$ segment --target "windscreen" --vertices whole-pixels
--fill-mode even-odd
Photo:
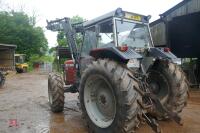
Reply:
[[[24,63],[24,57],[22,56],[15,56],[15,62],[18,63]]]
[[[120,46],[125,45],[137,48],[141,48],[153,46],[152,45],[149,30],[147,25],[143,24],[136,23],[123,20],[116,20],[117,33],[117,37],[118,45]]]

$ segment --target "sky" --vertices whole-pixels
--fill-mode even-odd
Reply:
[[[81,16],[82,17],[87,20],[97,17],[106,13],[114,10],[120,7],[124,10],[127,11],[133,12],[145,15],[150,15],[152,16],[151,21],[153,21],[159,18],[159,14],[161,14],[178,3],[182,1],[183,0],[1,0],[4,4],[9,6],[12,9],[19,9],[21,8],[30,15],[36,14],[37,18],[37,26],[39,26],[43,27],[46,36],[48,40],[49,46],[50,47],[52,47],[56,45],[56,33],[54,33],[45,29],[46,24],[46,20],[52,20],[57,18],[70,17],[77,15]]]

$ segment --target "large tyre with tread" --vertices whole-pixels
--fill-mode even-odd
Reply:
[[[19,73],[23,73],[23,69],[17,68],[16,67],[16,72]]]
[[[4,74],[1,72],[0,73],[0,89],[5,83],[5,79],[6,79]]]
[[[141,100],[141,98],[137,91],[133,88],[139,85],[127,74],[131,74],[126,68],[119,64],[113,61],[107,60],[102,59],[94,62],[90,65],[88,67],[83,73],[81,80],[80,87],[80,101],[83,114],[84,118],[86,119],[89,130],[89,132],[94,133],[130,133],[134,132],[136,128],[139,124],[138,115],[141,111],[139,106],[137,100]]]
[[[168,111],[172,111],[173,112],[178,113],[182,112],[183,108],[185,107],[187,103],[188,93],[188,85],[186,81],[186,78],[183,71],[182,70],[178,65],[171,63],[167,63],[160,61],[159,61],[154,64],[154,66],[150,70],[148,74],[148,76],[149,74],[148,81],[152,89],[152,92],[157,95],[159,99],[160,99],[162,104]],[[163,119],[168,118],[170,117],[165,114],[162,114],[156,111],[154,114],[156,116],[160,119]]]
[[[48,80],[48,89],[49,101],[52,112],[58,113],[56,112],[62,112],[64,108],[64,90],[63,81],[60,75],[53,73],[54,74],[50,74]]]

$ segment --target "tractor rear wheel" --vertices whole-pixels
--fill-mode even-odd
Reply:
[[[188,96],[188,85],[184,74],[180,67],[175,64],[171,63],[165,63],[160,61],[155,64],[149,72],[148,75],[148,81],[151,87],[153,93],[157,95],[161,102],[164,107],[169,111],[175,112],[176,113],[180,113],[186,105]],[[170,117],[165,114],[162,114],[156,111],[156,112],[153,113],[160,119],[165,119]]]
[[[51,111],[56,113],[58,112],[62,112],[64,108],[64,88],[63,81],[60,75],[56,74],[50,74],[48,80],[48,89],[49,101],[51,109]]]
[[[1,71],[0,74],[0,89],[5,83],[5,76]]]
[[[141,111],[137,101],[141,98],[140,96],[134,88],[138,85],[134,80],[130,78],[128,74],[132,74],[128,70],[121,65],[113,61],[107,60],[99,60],[94,62],[90,65],[88,67],[83,73],[81,80],[80,87],[80,101],[83,115],[87,122],[89,128],[89,132],[94,133],[132,133],[136,128],[139,124],[138,115]]]

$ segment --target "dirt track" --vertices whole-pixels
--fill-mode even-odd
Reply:
[[[78,94],[66,94],[65,106],[64,113],[56,114],[52,114],[49,107],[48,103],[47,90],[47,75],[33,74],[23,74],[19,75],[14,75],[8,78],[6,84],[3,89],[0,89],[0,133],[87,133],[87,129],[84,122],[81,117],[81,113],[77,105],[78,101],[77,98]],[[200,92],[191,92],[191,97],[188,105],[182,114],[184,122],[184,126],[179,126],[171,121],[164,122],[160,122],[161,128],[162,126],[163,133],[200,133]],[[137,133],[153,133],[150,128],[145,125],[141,125]],[[18,126],[9,127],[9,123],[10,119],[16,119]]]

